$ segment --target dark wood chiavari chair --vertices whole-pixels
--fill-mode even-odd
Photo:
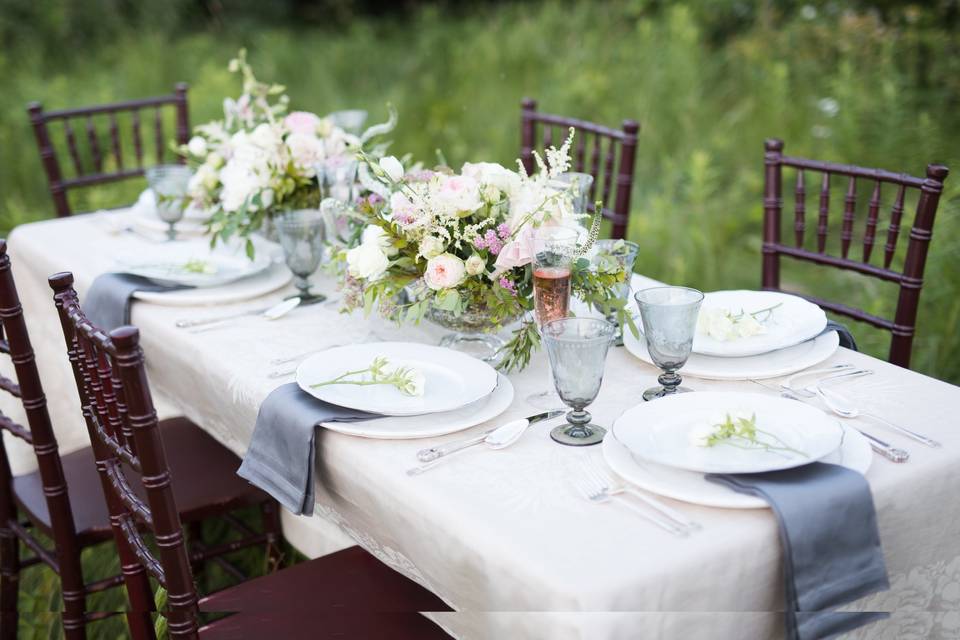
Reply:
[[[852,271],[899,285],[899,293],[893,320],[880,317],[842,303],[827,301],[814,296],[799,294],[827,310],[864,322],[893,333],[888,361],[903,367],[909,365],[925,265],[940,195],[948,172],[947,166],[928,164],[925,178],[887,171],[787,156],[783,155],[784,142],[777,139],[767,139],[765,143],[764,218],[762,285],[765,290],[781,290],[780,257],[784,256],[820,265]],[[835,175],[847,178],[840,234],[840,256],[826,253],[828,231],[831,180]],[[782,189],[783,167],[796,168],[794,219],[794,244],[783,242],[781,236]],[[815,250],[804,248],[806,226],[806,175],[807,171],[821,174]],[[858,179],[873,184],[864,231],[861,260],[850,257],[855,219]],[[892,185],[896,191],[883,249],[882,266],[871,263],[880,214],[881,192],[883,183]],[[909,189],[919,192],[902,272],[891,267],[901,229],[906,196]]]
[[[624,120],[620,130],[581,120],[537,111],[537,102],[526,97],[521,104],[521,162],[529,175],[535,171],[534,150],[543,150],[566,139],[568,128],[573,127],[577,133],[572,149],[573,171],[592,174],[594,183],[591,189],[588,207],[593,212],[595,200],[601,200],[603,204],[602,215],[612,223],[611,237],[618,240],[625,237],[629,220],[631,195],[633,186],[637,140],[640,124],[634,120]],[[554,139],[554,128],[559,128],[558,135]],[[611,191],[615,195],[611,201]]]
[[[189,133],[187,83],[178,83],[171,95],[86,107],[47,111],[37,101],[28,105],[28,112],[57,214],[61,218],[72,214],[67,195],[69,190],[143,176],[145,165],[141,112],[152,112],[156,164],[163,164],[168,143],[163,128],[163,108],[173,108],[175,112],[175,138],[178,144],[187,144]],[[51,134],[51,124],[55,122],[62,122],[67,148],[72,163],[73,177],[65,177],[64,164],[60,162]],[[125,163],[117,115],[130,112],[135,164],[129,167]],[[96,115],[107,117],[109,124],[109,150],[104,150],[95,120]],[[72,122],[82,122],[82,129],[86,136],[89,156],[86,163],[77,142],[77,135]],[[115,168],[108,170],[107,163],[111,158]]]
[[[112,614],[87,610],[87,596],[123,584],[122,575],[86,582],[79,555],[84,548],[111,541],[110,517],[103,500],[93,451],[88,448],[60,456],[52,427],[12,272],[5,239],[0,243],[0,351],[12,356],[17,382],[0,376],[0,389],[19,397],[26,413],[28,428],[0,413],[0,428],[33,445],[38,464],[36,471],[12,477],[6,449],[0,441],[0,639],[16,638],[19,575],[22,569],[40,562],[57,572],[62,584],[64,634],[69,638],[85,638],[87,624]],[[191,560],[198,572],[207,560],[213,561],[239,581],[246,577],[222,556],[236,550],[267,543],[273,564],[278,562],[280,535],[279,510],[273,499],[234,475],[240,460],[188,420],[177,418],[164,422],[164,433],[171,445],[183,451],[174,470],[186,479],[207,472],[203,482],[185,483],[178,497],[183,519],[191,526]],[[198,526],[209,517],[222,517],[241,534],[231,543],[207,547],[202,542]],[[239,508],[258,505],[263,510],[264,532],[254,532],[230,513]],[[29,559],[19,560],[20,543],[34,553]],[[53,542],[51,551],[34,531]]]
[[[450,611],[435,595],[383,564],[357,546],[256,579],[200,599],[195,586],[181,524],[175,487],[184,482],[209,482],[210,472],[189,480],[167,462],[188,455],[180,447],[169,447],[165,430],[159,427],[146,377],[138,329],[126,326],[105,334],[88,321],[80,308],[71,273],[60,273],[50,278],[93,449],[130,599],[129,623],[134,639],[155,639],[151,615],[155,610],[150,578],[155,579],[167,592],[165,615],[170,638],[244,637],[321,638],[335,637],[425,640],[450,637],[417,611]],[[240,612],[202,626],[200,612]],[[137,475],[146,493],[143,499],[127,478]],[[141,533],[141,529],[152,534],[152,544]]]

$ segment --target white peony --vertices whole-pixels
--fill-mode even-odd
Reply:
[[[421,212],[420,208],[416,205],[403,193],[398,191],[390,195],[390,208],[392,219],[400,225],[410,225],[417,221],[420,217]]]
[[[465,163],[460,171],[462,175],[473,179],[480,183],[495,187],[500,191],[509,195],[521,187],[522,180],[519,174],[504,167],[497,163],[482,162],[478,163]]]
[[[429,259],[424,275],[424,280],[428,287],[434,290],[440,290],[454,288],[460,285],[465,279],[466,271],[464,262],[458,257],[449,253],[444,253]]]
[[[403,166],[397,158],[393,156],[387,156],[380,159],[379,164],[380,167],[393,182],[399,182],[403,177],[405,172]]]
[[[465,263],[466,272],[470,275],[479,275],[485,271],[486,263],[484,259],[475,253],[467,259]]]
[[[432,205],[443,215],[449,217],[464,216],[472,213],[483,206],[478,182],[471,177],[453,175],[440,178],[439,187],[433,192]]]
[[[376,280],[384,274],[389,265],[389,259],[377,243],[363,243],[347,252],[346,257],[349,274],[354,277],[367,280]]]
[[[428,260],[437,256],[444,252],[446,248],[444,242],[435,236],[425,236],[421,241],[419,247],[419,255],[420,255],[428,259]]]
[[[196,157],[202,157],[206,155],[207,151],[207,144],[205,139],[200,136],[193,136],[189,141],[187,146],[190,154]]]
[[[325,149],[323,141],[313,135],[302,133],[292,133],[287,137],[286,142],[291,159],[296,167],[308,177],[315,175],[315,165],[325,159]]]

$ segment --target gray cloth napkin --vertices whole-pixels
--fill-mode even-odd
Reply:
[[[131,274],[117,273],[105,273],[95,279],[88,290],[82,306],[89,320],[99,328],[107,332],[130,323],[130,310],[133,294],[137,291],[171,291],[192,288],[185,285],[171,285],[159,284],[149,279]]]
[[[351,422],[383,417],[379,414],[365,412],[333,405],[317,399],[302,391],[296,383],[288,383],[277,388],[265,399],[260,408],[249,448],[237,473],[242,477],[271,495],[288,510],[297,515],[312,515],[314,507],[314,465],[316,427],[323,422]]]
[[[881,612],[837,612],[832,610],[872,593],[889,589],[889,582],[880,543],[873,500],[868,484],[861,474],[841,466],[827,463],[814,463],[793,469],[759,474],[708,474],[706,478],[740,493],[760,497],[769,503],[779,522],[780,539],[784,549],[784,570],[786,581],[786,623],[788,640],[809,640],[832,637],[889,615]]]
[[[858,351],[858,348],[854,336],[847,327],[843,324],[829,319],[823,332],[834,331],[838,333],[840,346],[856,351]]]

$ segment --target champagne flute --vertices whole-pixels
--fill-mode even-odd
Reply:
[[[559,226],[544,226],[537,229],[534,235],[533,278],[534,300],[534,317],[540,332],[548,322],[568,317],[572,266],[579,234],[576,229]],[[530,395],[526,399],[528,403],[537,408],[549,408],[557,406],[561,399],[554,388],[552,376],[548,370],[548,384],[541,390]]]

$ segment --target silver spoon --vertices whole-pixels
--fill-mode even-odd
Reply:
[[[939,442],[891,422],[879,416],[861,411],[849,403],[846,399],[832,391],[828,397],[826,390],[817,385],[809,388],[813,390],[817,395],[832,412],[843,418],[855,418],[861,416],[870,418],[914,440],[932,448],[938,448],[942,446]]]

